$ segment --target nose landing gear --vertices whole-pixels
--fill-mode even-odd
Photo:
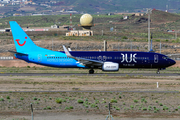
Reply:
[[[159,74],[160,74],[160,69],[158,69],[156,73]]]

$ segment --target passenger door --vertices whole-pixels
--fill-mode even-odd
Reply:
[[[154,56],[154,63],[158,63],[158,55],[156,53]]]

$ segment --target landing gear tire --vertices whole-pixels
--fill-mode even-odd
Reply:
[[[89,74],[94,74],[94,70],[92,68],[90,71],[89,69]]]
[[[157,71],[157,74],[160,74],[159,68]]]

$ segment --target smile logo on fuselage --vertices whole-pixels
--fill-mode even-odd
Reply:
[[[21,44],[18,42],[21,40],[17,39],[16,40],[19,46],[24,46],[26,42],[25,40],[24,42],[25,43]],[[24,38],[27,39],[27,37]]]

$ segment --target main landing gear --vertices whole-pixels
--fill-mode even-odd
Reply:
[[[156,73],[159,74],[160,74],[160,69],[158,69]]]
[[[92,69],[90,69],[89,72],[89,74],[94,74],[94,70]]]

